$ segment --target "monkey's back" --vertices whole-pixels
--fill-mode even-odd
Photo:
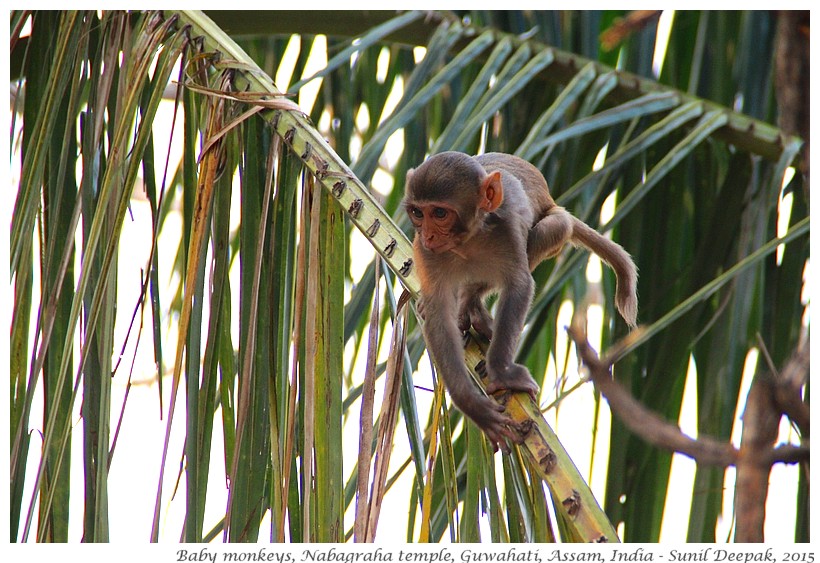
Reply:
[[[531,203],[536,215],[535,222],[543,218],[550,209],[556,205],[549,192],[548,185],[542,173],[533,165],[525,160],[513,155],[502,153],[493,152],[476,156],[475,160],[488,172],[499,170],[509,173],[520,181],[523,189]]]

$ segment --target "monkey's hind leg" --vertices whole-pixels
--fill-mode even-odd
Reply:
[[[486,284],[470,284],[460,289],[459,302],[458,325],[461,332],[466,333],[471,327],[488,340],[492,340],[493,333],[492,328],[493,320],[486,308],[483,301],[483,297],[489,288]]]
[[[563,208],[558,205],[549,210],[545,216],[529,230],[527,244],[527,253],[529,265],[531,271],[544,260],[552,257],[558,254],[566,243],[572,239],[574,218]]]

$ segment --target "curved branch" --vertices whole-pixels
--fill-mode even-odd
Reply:
[[[607,400],[612,411],[630,431],[651,444],[691,457],[699,463],[723,467],[735,464],[738,456],[738,451],[730,444],[705,436],[694,439],[684,434],[678,426],[667,421],[645,407],[611,377],[610,364],[601,361],[589,345],[583,332],[578,326],[568,327],[568,332],[576,347],[582,360],[589,370],[590,376],[596,387]]]

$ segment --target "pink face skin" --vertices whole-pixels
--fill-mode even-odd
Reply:
[[[460,243],[460,237],[454,232],[454,226],[460,221],[456,210],[446,204],[437,202],[418,205],[410,205],[407,210],[409,216],[419,234],[421,243],[424,249],[437,254],[445,252],[454,248]]]

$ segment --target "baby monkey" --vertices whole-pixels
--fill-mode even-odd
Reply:
[[[526,367],[513,360],[535,287],[530,272],[542,261],[558,254],[566,243],[579,244],[594,252],[615,271],[617,279],[615,305],[629,326],[635,327],[637,311],[637,269],[625,249],[604,237],[554,202],[542,173],[530,163],[509,154],[491,153],[473,157],[455,151],[437,154],[406,174],[405,208],[415,228],[414,256],[422,292],[418,307],[425,321],[422,328],[428,349],[455,405],[481,428],[495,447],[506,450],[505,437],[518,444],[523,439],[513,420],[502,413],[504,407],[482,394],[472,381],[463,361],[462,334],[471,327],[491,341],[486,357],[487,393],[505,390],[527,392],[536,400],[539,389]],[[495,321],[489,314],[482,299],[490,290],[499,292]]]

